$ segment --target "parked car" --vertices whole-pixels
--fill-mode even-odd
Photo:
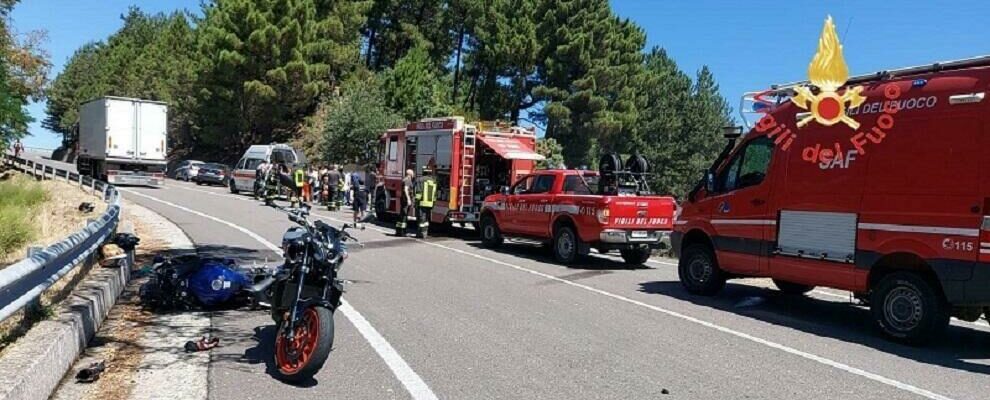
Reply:
[[[206,163],[198,166],[197,174],[192,177],[192,181],[199,185],[205,184],[226,186],[229,178],[229,169],[226,165],[217,163]]]
[[[195,160],[186,160],[181,162],[176,169],[174,179],[179,180],[190,181],[193,176],[196,176],[201,165],[205,164],[204,162]]]

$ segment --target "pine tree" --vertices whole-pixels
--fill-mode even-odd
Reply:
[[[445,83],[440,77],[433,64],[426,49],[422,47],[416,47],[411,50],[396,63],[395,67],[382,73],[381,85],[387,105],[395,110],[404,118],[410,121],[449,114],[451,109]]]
[[[252,143],[285,141],[292,137],[305,116],[312,113],[320,96],[349,69],[358,63],[359,45],[358,26],[364,22],[360,18],[369,2],[345,0],[276,0],[266,1],[244,0],[219,0],[205,8],[199,31],[199,55],[205,64],[198,83],[197,100],[201,108],[198,117],[202,143],[217,149],[240,149]]]
[[[537,33],[536,14],[537,0],[494,0],[487,3],[484,16],[477,21],[471,41],[472,49],[467,60],[473,83],[469,102],[478,109],[481,118],[486,120],[503,119],[518,122],[521,112],[536,104],[531,92],[538,84],[535,74],[541,48]]]
[[[425,48],[434,66],[440,68],[446,66],[450,59],[450,55],[455,43],[450,27],[452,17],[448,12],[449,8],[448,1],[440,0],[374,0],[374,4],[369,11],[367,21],[362,31],[368,44],[365,53],[365,62],[367,67],[374,70],[381,70],[393,67],[410,50],[417,47]]]
[[[723,126],[730,122],[727,103],[718,93],[718,88],[710,71],[705,67],[699,71],[696,82],[692,84],[690,77],[681,71],[673,60],[661,48],[654,48],[645,58],[645,74],[641,88],[646,100],[640,115],[635,143],[641,154],[651,163],[651,186],[654,191],[683,197],[698,181],[724,144],[720,133]]]
[[[538,36],[547,40],[541,54],[543,59],[538,70],[542,84],[534,93],[547,102],[542,112],[547,121],[547,135],[563,143],[565,159],[569,165],[593,165],[595,155],[600,151],[621,151],[632,135],[640,101],[638,88],[645,36],[641,29],[631,22],[614,17],[606,0],[547,0],[537,15],[541,15]]]

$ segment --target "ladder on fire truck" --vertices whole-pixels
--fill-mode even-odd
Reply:
[[[476,128],[469,126],[465,127],[461,150],[462,160],[460,174],[461,183],[459,195],[459,208],[461,212],[468,213],[473,212],[474,204],[474,176],[476,149]]]

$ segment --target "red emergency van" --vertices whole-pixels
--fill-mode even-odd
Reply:
[[[950,316],[974,322],[990,305],[990,103],[986,98],[990,78],[990,56],[889,71],[851,78],[839,92],[861,85],[862,104],[844,111],[854,122],[830,125],[812,123],[797,128],[808,113],[789,100],[804,83],[778,87],[758,95],[763,101],[765,116],[736,143],[730,144],[688,198],[675,222],[672,244],[679,257],[679,280],[689,292],[710,296],[721,289],[727,279],[741,277],[770,277],[783,292],[806,293],[817,285],[847,290],[869,304],[878,327],[891,339],[913,344],[924,343],[945,329]]]

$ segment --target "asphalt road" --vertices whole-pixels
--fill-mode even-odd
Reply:
[[[807,297],[788,297],[768,288],[765,280],[733,281],[715,298],[691,297],[679,286],[673,260],[653,260],[646,269],[629,270],[611,258],[596,256],[576,268],[555,265],[541,247],[511,243],[496,251],[483,249],[468,232],[421,240],[392,237],[387,227],[372,226],[356,234],[367,246],[353,250],[341,273],[350,282],[345,297],[351,308],[337,312],[335,350],[315,381],[299,387],[282,384],[267,374],[271,367],[273,324],[263,311],[231,311],[214,314],[211,324],[226,345],[211,353],[209,392],[212,399],[331,398],[364,399],[412,398],[473,399],[657,399],[781,399],[985,399],[990,397],[990,326],[954,321],[945,338],[929,348],[914,348],[886,342],[872,330],[868,310],[850,304],[848,294],[819,288]],[[244,263],[274,263],[282,232],[291,225],[286,217],[242,195],[231,195],[222,187],[205,187],[169,180],[164,188],[125,188],[124,196],[167,217],[181,227],[204,254],[237,258]],[[337,225],[351,218],[348,214],[317,211],[315,216]]]

